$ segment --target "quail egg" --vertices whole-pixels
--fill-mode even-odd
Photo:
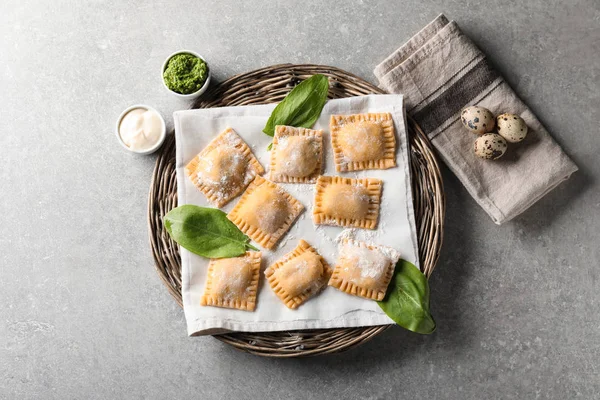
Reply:
[[[500,115],[496,118],[497,128],[497,132],[505,139],[509,142],[514,143],[520,142],[525,139],[528,131],[528,127],[523,119],[517,115],[505,113]]]
[[[481,158],[486,159],[497,159],[503,156],[507,149],[507,143],[503,137],[495,133],[489,133],[481,136],[475,141],[474,146],[474,150],[476,155]]]
[[[475,134],[482,134],[493,130],[495,123],[494,116],[488,109],[477,106],[469,106],[461,111],[461,120],[466,129]]]

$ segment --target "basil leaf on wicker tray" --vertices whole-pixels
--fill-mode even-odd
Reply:
[[[164,220],[165,227],[173,240],[189,251],[201,256],[211,258],[227,258],[243,255],[248,249],[259,250],[249,244],[249,238],[234,224],[227,218],[225,213],[219,209],[202,207],[191,205],[184,205],[175,208],[165,215]]]
[[[427,279],[416,266],[405,260],[400,260],[397,264],[385,298],[378,303],[384,312],[399,325],[413,332],[424,334],[429,334],[435,331],[436,326],[429,310],[429,287]]]
[[[270,136],[274,136],[275,125],[285,125],[297,127],[311,128],[319,117],[327,99],[329,84],[327,76],[316,74],[302,82],[292,89],[282,101],[275,107],[263,131],[265,133]]]

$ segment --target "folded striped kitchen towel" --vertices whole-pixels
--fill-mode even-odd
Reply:
[[[407,111],[427,134],[443,160],[458,177],[472,196],[498,225],[508,221],[523,212],[576,171],[577,167],[562,150],[528,108],[491,66],[482,52],[460,30],[457,24],[440,15],[375,68],[374,72],[382,87],[390,93],[403,93]],[[477,105],[487,108],[495,114],[508,113],[520,115],[529,127],[527,138],[523,142],[509,146],[507,153],[501,159],[493,161],[480,159],[474,155],[473,146],[476,136],[465,130],[459,118],[461,110],[468,105]]]

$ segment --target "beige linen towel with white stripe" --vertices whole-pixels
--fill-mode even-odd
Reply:
[[[374,72],[382,88],[393,93],[402,93],[405,97],[406,109],[429,137],[442,159],[458,177],[473,197],[497,224],[502,224],[520,214],[577,170],[576,166],[562,150],[528,108],[490,65],[485,56],[460,30],[457,24],[440,15],[379,65]],[[461,109],[470,105],[478,105],[490,109],[494,114],[509,113],[520,115],[530,128],[527,137],[523,142],[509,145],[508,151],[501,159],[493,161],[479,159],[474,154],[472,146],[477,136],[465,130],[459,118]]]

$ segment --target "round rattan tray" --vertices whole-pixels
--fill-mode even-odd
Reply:
[[[329,98],[339,98],[371,94],[385,93],[375,86],[345,71],[330,66],[282,64],[268,67],[235,76],[217,85],[194,104],[192,108],[203,108],[280,102],[295,85],[314,74],[324,74],[330,78]],[[408,126],[411,148],[412,191],[415,210],[421,267],[424,274],[429,277],[436,264],[442,243],[445,201],[440,170],[429,141],[413,120],[408,118]],[[175,136],[170,134],[157,159],[150,187],[148,208],[149,237],[157,271],[170,293],[181,307],[181,263],[177,244],[171,240],[162,223],[163,216],[177,205],[177,188],[175,168]],[[275,357],[295,357],[333,353],[349,349],[369,340],[390,326],[371,327],[256,333],[233,333],[214,336],[219,340],[240,349],[257,355]]]

